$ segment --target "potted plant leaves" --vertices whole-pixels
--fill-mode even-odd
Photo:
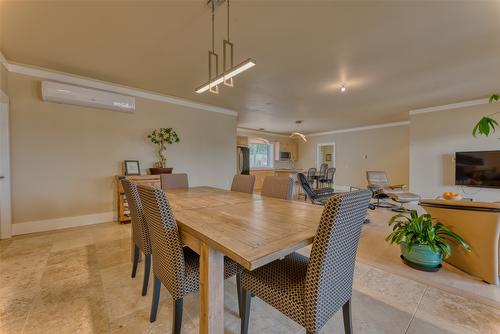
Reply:
[[[152,143],[158,145],[158,152],[159,160],[155,164],[155,168],[150,168],[150,173],[153,175],[163,174],[167,174],[172,173],[173,168],[166,168],[166,144],[171,144],[181,142],[176,132],[171,128],[158,128],[153,131],[148,137]]]
[[[424,214],[420,215],[414,210],[407,213],[403,213],[393,216],[389,222],[389,226],[392,226],[392,231],[386,238],[391,244],[395,243],[400,245],[402,259],[408,265],[416,269],[427,271],[437,271],[441,266],[442,259],[448,258],[451,254],[452,250],[450,246],[450,242],[454,242],[469,252],[471,252],[471,248],[463,238],[449,229],[441,223],[432,218],[430,214]]]

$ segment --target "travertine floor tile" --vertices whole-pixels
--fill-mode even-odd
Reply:
[[[496,334],[500,333],[500,310],[474,301],[469,299],[454,295],[438,289],[432,288],[428,288],[420,304],[411,327],[414,332],[419,328],[424,327],[429,328],[423,323],[427,323],[442,330],[457,333],[469,333]]]

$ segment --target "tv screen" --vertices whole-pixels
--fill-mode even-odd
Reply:
[[[455,167],[455,184],[459,185],[475,187],[496,188],[500,188],[500,151],[477,151],[475,152],[456,152]]]

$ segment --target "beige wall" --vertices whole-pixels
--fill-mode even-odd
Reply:
[[[173,127],[179,134],[181,143],[167,146],[167,163],[177,172],[188,172],[190,185],[209,185],[228,188],[236,167],[236,117],[138,98],[136,99],[137,111],[133,114],[43,102],[40,97],[40,80],[19,74],[9,73],[9,85],[8,90],[11,103],[12,191],[13,223],[114,211],[114,181],[113,176],[121,172],[121,164],[124,159],[139,160],[142,169],[150,167],[156,161],[155,148],[145,137],[155,127]]]
[[[409,126],[399,126],[393,127],[318,136],[309,136],[307,142],[299,145],[300,167],[305,169],[316,166],[317,144],[335,142],[336,185],[352,185],[357,186],[366,185],[366,170],[386,170],[391,183],[408,183],[409,135]]]
[[[498,132],[487,138],[482,137],[474,138],[471,133],[473,127],[481,117],[500,110],[500,104],[492,104],[438,112],[412,115],[410,129],[411,136],[410,159],[410,183],[413,190],[425,197],[432,198],[440,195],[446,191],[453,191],[461,193],[465,197],[471,197],[479,201],[500,201],[500,190],[461,187],[454,185],[455,175],[454,153],[458,151],[491,150],[500,150],[500,143]]]

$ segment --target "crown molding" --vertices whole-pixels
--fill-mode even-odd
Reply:
[[[325,135],[344,133],[362,131],[392,127],[405,126],[410,124],[410,121],[402,121],[400,122],[396,122],[380,124],[360,127],[343,129],[321,132],[316,133],[306,134],[306,137],[311,137]]]
[[[237,129],[237,133],[242,133],[240,132],[249,133],[263,135],[267,135],[279,137],[284,137],[289,138],[289,135],[286,135],[272,132],[256,130],[254,129],[250,129],[238,127]]]
[[[434,112],[443,111],[462,108],[480,105],[487,104],[489,103],[489,99],[485,98],[483,99],[471,100],[462,102],[444,105],[431,107],[412,110],[409,113],[409,115],[414,115]]]
[[[206,104],[171,96],[164,95],[157,93],[140,89],[97,80],[67,73],[50,70],[6,61],[0,52],[0,60],[9,72],[26,75],[42,79],[46,79],[81,86],[137,97],[161,102],[183,106],[206,111],[219,113],[236,117],[238,114],[236,111],[224,108]]]

